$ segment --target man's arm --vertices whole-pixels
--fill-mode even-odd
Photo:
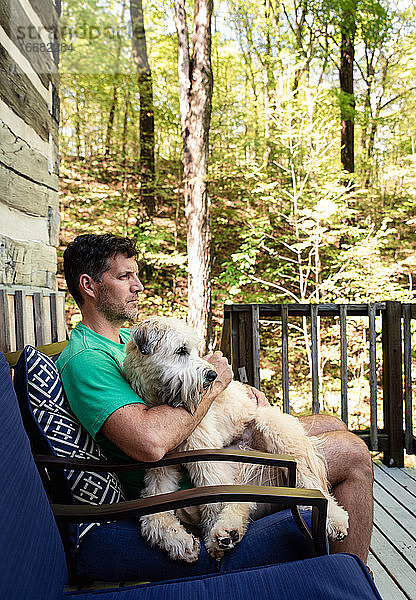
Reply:
[[[101,429],[101,433],[133,459],[151,462],[159,460],[168,452],[172,450],[182,443],[195,428],[206,414],[214,399],[228,386],[232,379],[232,371],[227,361],[219,351],[205,359],[213,365],[217,373],[217,378],[210,389],[204,394],[198,407],[193,416],[182,408],[173,408],[167,405],[163,405],[149,408],[142,404],[130,404],[122,407],[113,412],[104,423]]]

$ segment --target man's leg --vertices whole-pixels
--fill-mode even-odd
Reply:
[[[371,456],[365,443],[356,435],[348,431],[344,423],[334,417],[323,415],[299,417],[309,435],[321,435],[325,440],[323,448],[328,467],[328,477],[333,493],[337,500],[349,513],[349,529],[348,536],[341,542],[331,542],[331,552],[349,552],[357,555],[366,565],[371,536],[373,513],[373,497],[372,493],[373,479],[373,468]]]

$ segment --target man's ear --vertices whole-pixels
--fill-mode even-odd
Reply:
[[[96,282],[94,281],[92,277],[87,274],[82,274],[79,278],[79,287],[81,294],[86,295],[90,297],[95,297],[95,286]]]

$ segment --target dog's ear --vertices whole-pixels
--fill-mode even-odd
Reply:
[[[192,394],[188,393],[187,397],[184,397],[183,388],[182,384],[179,384],[173,392],[171,391],[170,395],[165,398],[164,402],[170,406],[175,408],[180,407],[184,409],[192,415],[194,414],[200,403],[201,395],[194,391]]]
[[[166,391],[162,403],[170,406],[174,408],[180,407],[184,409],[192,415],[194,414],[201,400],[201,395],[196,390],[192,393],[188,393],[185,397],[183,382],[178,379],[176,379],[174,387],[171,382],[171,388]]]
[[[154,326],[156,325],[149,321],[145,320],[136,327],[131,330],[131,339],[143,355],[149,355],[153,353],[157,344],[162,338],[165,332],[163,328]]]
[[[163,403],[175,408],[180,407],[187,409],[183,402],[182,397],[182,383],[177,380],[176,385],[173,389],[167,390],[166,394],[163,400]]]
[[[189,399],[184,400],[181,389],[180,388],[174,396],[170,396],[166,403],[170,406],[175,408],[179,407],[183,408],[192,415],[194,414],[198,406],[199,402],[195,399]]]

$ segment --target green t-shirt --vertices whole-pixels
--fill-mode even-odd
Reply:
[[[123,343],[117,343],[98,334],[80,322],[71,333],[70,340],[59,357],[56,363],[70,408],[88,432],[100,445],[108,457],[117,460],[131,460],[127,455],[105,437],[100,430],[107,418],[117,409],[128,404],[143,403],[142,399],[136,394],[122,375],[122,365],[125,355],[125,346],[130,338],[130,330],[121,328],[120,337]],[[128,498],[137,498],[143,486],[144,471],[119,473],[119,475]]]
[[[80,322],[71,333],[70,340],[60,355],[56,363],[62,382],[66,398],[72,411],[85,428],[98,443],[108,457],[117,460],[131,460],[127,455],[103,435],[100,430],[107,418],[117,409],[129,404],[144,402],[133,390],[122,375],[122,364],[125,357],[125,345],[130,339],[130,329],[121,329],[120,336],[122,343],[117,343],[98,334]],[[124,491],[129,499],[138,498],[143,487],[144,470],[119,473],[119,477],[122,482]],[[180,483],[182,490],[192,486],[186,472]]]

